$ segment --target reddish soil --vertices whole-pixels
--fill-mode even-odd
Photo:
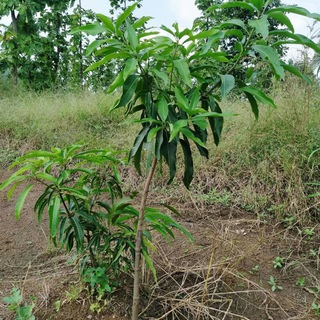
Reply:
[[[311,307],[313,301],[320,305],[319,297],[320,287],[319,262],[320,258],[310,256],[310,249],[318,249],[320,245],[318,232],[309,240],[299,234],[295,228],[286,229],[280,224],[274,225],[272,221],[260,221],[255,214],[250,214],[234,208],[225,208],[212,204],[200,203],[195,196],[190,195],[190,201],[183,200],[177,191],[168,191],[165,201],[178,206],[182,214],[179,222],[194,235],[195,239],[193,243],[178,233],[175,242],[168,243],[156,236],[155,242],[158,249],[154,256],[158,272],[158,283],[153,285],[149,274],[145,273],[143,289],[142,319],[246,319],[257,320],[318,319]],[[131,280],[127,281],[127,285],[106,300],[106,305],[100,313],[90,311],[93,301],[80,281],[70,255],[60,252],[49,244],[47,218],[39,225],[32,209],[40,190],[36,188],[31,192],[19,221],[14,219],[14,199],[8,203],[5,192],[0,193],[0,319],[15,319],[14,315],[7,309],[1,298],[8,296],[13,287],[20,288],[27,303],[34,297],[36,319],[129,319],[132,287]],[[277,285],[284,289],[272,292],[269,282],[270,276],[274,277]],[[285,257],[285,262],[283,268],[274,268],[275,257]],[[4,169],[0,177],[0,183],[9,175]],[[62,306],[56,311],[57,302]],[[296,284],[299,278],[301,286]]]

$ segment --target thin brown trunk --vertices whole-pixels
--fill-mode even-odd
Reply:
[[[18,35],[18,16],[16,16],[14,10],[11,10],[12,26],[13,32],[14,32],[17,37]],[[17,85],[18,81],[18,72],[17,59],[13,58],[14,62],[12,73],[12,76],[14,85]],[[14,45],[15,53],[16,53],[18,48],[17,43],[16,41]]]
[[[140,299],[139,288],[140,283],[141,261],[142,236],[143,230],[143,225],[146,203],[150,186],[155,170],[157,163],[157,158],[154,158],[152,164],[152,165],[146,180],[142,196],[140,207],[139,219],[138,222],[136,240],[135,254],[134,285],[133,301],[132,310],[132,320],[138,320],[139,312],[139,303]]]

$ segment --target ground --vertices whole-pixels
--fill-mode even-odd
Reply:
[[[309,236],[299,231],[297,226],[288,227],[281,223],[275,223],[273,218],[244,211],[234,207],[222,206],[208,200],[201,201],[191,193],[181,195],[180,191],[168,191],[163,200],[177,206],[182,214],[178,221],[194,235],[194,243],[177,233],[176,241],[168,243],[159,237],[155,237],[157,251],[154,256],[158,272],[158,282],[154,285],[149,272],[144,273],[142,291],[142,319],[243,319],[258,320],[317,319],[316,311],[320,314],[319,296],[320,288],[319,263],[319,229],[314,229],[314,235]],[[0,192],[0,298],[8,296],[13,288],[19,288],[22,292],[25,302],[30,304],[34,301],[36,319],[129,319],[132,287],[131,279],[111,297],[109,297],[103,310],[90,311],[95,305],[77,276],[73,254],[62,253],[49,244],[47,218],[39,226],[32,208],[40,191],[38,186],[31,193],[27,201],[20,220],[16,221],[14,215],[14,199],[8,203],[5,192]],[[0,318],[8,320],[15,318],[1,299],[0,306]],[[4,168],[0,176],[0,182],[10,175]],[[270,277],[274,277],[274,292],[270,283]],[[278,256],[282,262],[276,269]],[[155,192],[150,198],[156,197],[160,192]]]

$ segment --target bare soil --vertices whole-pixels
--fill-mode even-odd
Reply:
[[[311,240],[297,232],[297,228],[285,228],[281,223],[275,224],[273,220],[262,221],[256,214],[233,208],[222,207],[216,204],[202,202],[190,193],[189,202],[177,192],[168,192],[164,200],[179,207],[181,215],[178,221],[194,235],[195,241],[191,242],[177,232],[176,241],[168,243],[159,237],[155,236],[156,251],[154,257],[158,272],[158,283],[154,284],[148,271],[144,274],[142,310],[142,319],[243,319],[258,320],[317,319],[315,311],[311,309],[313,300],[320,305],[319,296],[320,291],[319,258],[310,256],[310,249],[319,249],[319,226]],[[1,298],[9,295],[13,287],[21,289],[26,303],[35,302],[35,319],[130,319],[132,283],[130,277],[124,286],[111,297],[107,297],[105,305],[99,313],[90,310],[94,302],[88,295],[77,274],[72,254],[66,254],[54,248],[48,241],[48,222],[46,217],[39,226],[32,208],[41,190],[36,187],[30,194],[20,219],[16,221],[14,215],[15,198],[8,203],[5,192],[0,193],[0,318],[8,320],[16,318],[7,308]],[[285,262],[282,268],[274,268],[275,257],[285,257]],[[273,291],[269,282],[272,275],[277,285],[283,288]],[[5,169],[1,171],[0,182],[10,175]],[[159,197],[158,191],[153,197]],[[300,285],[296,284],[300,278]]]

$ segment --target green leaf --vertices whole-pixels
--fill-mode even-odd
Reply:
[[[136,138],[134,142],[134,144],[131,150],[130,149],[129,157],[129,161],[134,157],[136,156],[138,150],[142,148],[143,142],[144,142],[146,138],[150,128],[149,126],[145,126],[139,133]],[[140,159],[139,160],[140,162]]]
[[[180,139],[180,143],[182,147],[184,156],[184,172],[183,181],[186,188],[189,189],[191,183],[193,179],[193,175],[194,171],[193,164],[192,153],[188,140],[186,140]]]
[[[85,56],[87,56],[91,55],[93,51],[97,49],[97,48],[101,46],[101,44],[105,43],[107,41],[105,40],[96,40],[94,41],[86,48],[85,52]]]
[[[148,141],[146,142],[149,142],[157,135],[158,131],[162,130],[162,127],[154,127],[156,128],[152,128],[149,132],[146,140]]]
[[[70,218],[70,222],[74,230],[77,249],[79,251],[81,251],[83,249],[84,239],[84,233],[83,228],[78,217],[77,216],[73,216]]]
[[[224,9],[227,8],[240,8],[248,10],[252,13],[254,12],[254,7],[249,3],[248,3],[241,1],[236,1],[232,2],[229,2],[223,3],[220,5],[216,5],[212,6],[207,10],[209,11],[213,11],[220,8]]]
[[[156,107],[157,105],[158,114],[161,120],[164,122],[167,120],[168,114],[169,113],[168,104],[165,98],[163,96],[158,102],[157,100]]]
[[[282,24],[288,27],[289,30],[294,33],[295,31],[290,19],[284,13],[280,11],[269,11],[268,14],[269,17],[276,20]]]
[[[152,17],[150,16],[144,16],[135,21],[132,25],[132,26],[136,31],[139,28],[143,27],[145,23],[152,19]]]
[[[181,77],[182,81],[188,86],[191,88],[192,86],[192,84],[190,72],[188,63],[185,60],[181,59],[179,60],[174,60],[174,65],[178,72]]]
[[[175,90],[175,96],[177,100],[177,103],[181,109],[182,108],[187,114],[189,111],[189,105],[188,100],[184,95],[181,89],[177,86],[176,85],[174,92]]]
[[[223,28],[230,25],[235,25],[244,29],[245,29],[245,25],[243,21],[239,19],[229,19],[231,20],[224,21],[224,22],[220,24],[220,28]]]
[[[303,74],[295,67],[294,66],[283,63],[282,66],[285,70],[299,77],[305,81],[309,84],[311,84],[313,83],[311,79],[307,76],[304,74]]]
[[[128,18],[135,9],[138,3],[134,3],[134,4],[128,7],[127,8],[117,19],[116,22],[116,30],[120,30],[120,27],[124,21]]]
[[[15,207],[15,218],[18,219],[20,218],[21,212],[22,209],[26,198],[29,192],[33,186],[34,185],[28,185],[21,193],[18,198]]]
[[[177,143],[177,139],[172,140],[174,141],[168,142],[169,134],[166,132],[164,132],[163,137],[163,141],[160,150],[161,154],[164,157],[167,164],[169,168],[169,179],[168,184],[170,184],[173,180],[175,176],[176,172],[176,163]]]
[[[253,95],[247,92],[244,92],[247,98],[248,99],[251,106],[252,111],[256,119],[257,121],[259,117],[259,110],[257,102]]]
[[[85,71],[86,72],[94,70],[103,65],[107,64],[110,60],[115,59],[124,59],[129,57],[129,55],[128,53],[123,51],[124,52],[117,53],[117,52],[109,54],[99,61],[94,63],[88,67]]]
[[[281,6],[279,7],[273,8],[267,11],[267,15],[268,14],[279,11],[282,12],[292,13],[318,20],[320,19],[320,14],[316,13],[311,13],[306,9],[301,7],[295,6]]]
[[[136,51],[136,48],[138,44],[138,38],[136,33],[134,29],[130,23],[126,19],[126,30],[128,37],[129,42],[131,47],[133,51]]]
[[[281,78],[284,79],[285,75],[283,67],[281,65],[281,61],[278,54],[276,50],[271,47],[262,45],[253,45],[252,48],[257,52],[265,59],[270,63],[273,68],[275,73]]]
[[[230,75],[221,75],[220,73],[221,83],[221,90],[222,98],[226,98],[227,94],[234,88],[235,84],[235,80],[234,76]]]
[[[248,20],[248,25],[256,29],[256,33],[261,34],[264,39],[265,39],[268,37],[269,33],[269,28],[270,24],[269,23],[266,15],[262,15],[259,20]]]
[[[137,64],[138,62],[135,58],[131,58],[126,61],[126,62],[123,75],[124,80],[126,80],[131,74],[135,72],[137,68]]]
[[[199,138],[194,135],[190,129],[184,127],[180,129],[180,131],[186,138],[191,140],[195,142],[198,145],[204,148],[206,148],[205,143],[199,139]]]
[[[249,86],[245,86],[240,88],[241,91],[246,92],[250,94],[256,98],[259,101],[264,104],[267,104],[273,107],[274,108],[276,108],[276,106],[273,100],[266,95],[265,93],[260,90]]]
[[[80,32],[84,32],[90,35],[94,36],[99,34],[108,32],[108,28],[97,23],[95,24],[89,24],[75,28],[70,32],[70,34],[74,34]]]
[[[182,128],[186,127],[188,125],[188,121],[186,120],[178,120],[178,121],[174,123],[171,131],[170,136],[169,142],[170,142],[178,135]]]
[[[115,79],[110,85],[107,91],[108,95],[109,94],[115,91],[118,87],[122,86],[124,82],[123,75],[123,69],[117,76]]]
[[[214,28],[207,30],[206,30],[199,33],[189,38],[192,40],[205,39],[206,39],[211,37],[216,34],[222,32],[218,29],[212,29]]]
[[[137,75],[130,75],[123,85],[123,92],[119,102],[118,103],[114,108],[119,108],[127,105],[132,98],[136,90],[138,82],[139,82],[139,76]]]
[[[156,69],[152,69],[150,70],[152,74],[153,74],[164,81],[164,84],[167,85],[169,84],[169,78],[165,72],[160,71]]]
[[[14,174],[11,176],[0,185],[0,190],[2,190],[6,188],[8,186],[13,183],[15,183],[25,180],[29,178],[28,176],[17,176]]]
[[[101,21],[107,29],[108,29],[113,32],[115,31],[115,27],[112,20],[108,17],[102,14],[96,14],[97,18],[101,20]]]
[[[286,30],[275,30],[270,32],[270,35],[278,35],[284,38],[290,38],[296,40],[295,42],[290,42],[285,40],[283,41],[280,40],[280,41],[274,43],[273,45],[277,45],[280,43],[286,44],[286,43],[302,45],[307,46],[313,49],[315,52],[320,53],[320,46],[316,43],[307,37],[303,35],[299,34],[294,34]]]
[[[259,11],[263,11],[261,10],[263,9],[265,0],[249,0],[248,2],[252,3]]]
[[[50,235],[53,240],[56,236],[58,228],[60,221],[60,209],[61,201],[59,195],[55,196],[53,203],[52,202],[49,206],[49,219]]]

